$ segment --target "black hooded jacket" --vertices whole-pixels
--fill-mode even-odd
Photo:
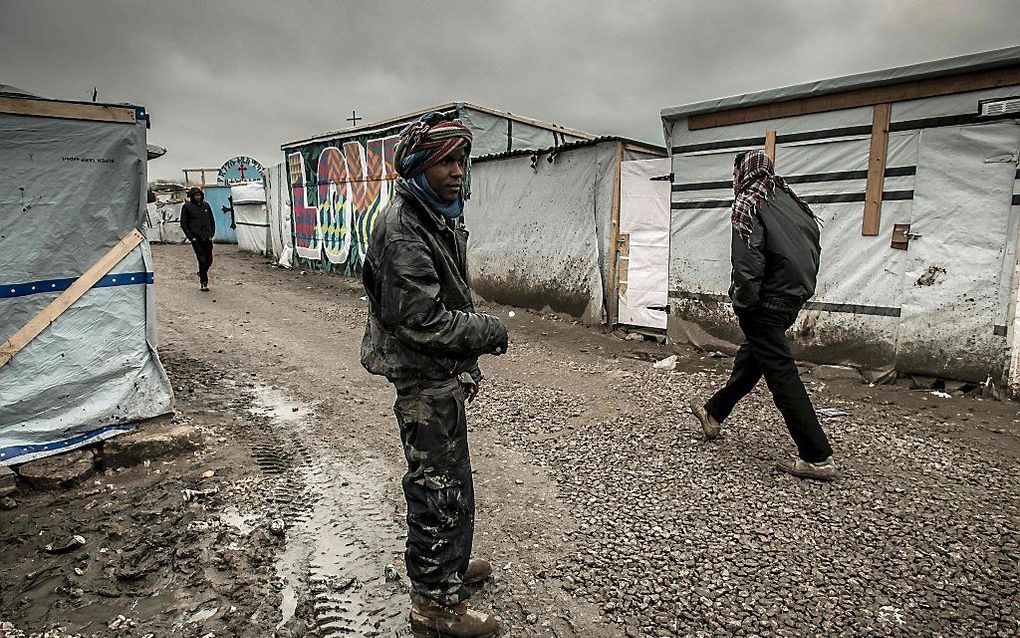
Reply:
[[[194,196],[203,192],[198,188],[193,186],[188,193],[188,201],[183,204],[180,217],[180,223],[182,230],[190,242],[196,239],[203,240],[211,240],[215,234],[215,221],[210,205],[204,200],[199,204],[195,203]]]
[[[371,306],[361,350],[362,365],[371,373],[385,376],[395,383],[447,380],[468,371],[477,383],[481,378],[476,359],[483,354],[496,354],[506,350],[507,330],[497,317],[475,312],[468,283],[466,251],[468,232],[461,221],[449,222],[432,212],[398,182],[395,195],[380,216],[364,263],[363,282]]]
[[[760,206],[756,215],[751,216],[751,235],[746,243],[735,228],[732,234],[732,280],[730,295],[735,312],[748,312],[760,307],[779,311],[796,312],[814,295],[820,258],[819,227],[815,217],[804,209],[797,201],[781,188],[776,188],[773,194]]]

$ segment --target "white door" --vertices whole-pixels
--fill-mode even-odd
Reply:
[[[671,181],[667,177],[671,171],[670,158],[653,159],[624,161],[621,166],[620,199],[620,231],[618,269],[618,324],[650,328],[665,329],[667,324],[668,288],[669,244]]]
[[[903,299],[897,343],[897,368],[939,376],[979,381],[989,375],[1000,378],[1008,345],[1004,329],[1009,301],[1011,268],[1005,262],[1012,246],[1010,212],[1020,134],[1020,124],[1004,121],[985,124],[928,129],[921,132]]]

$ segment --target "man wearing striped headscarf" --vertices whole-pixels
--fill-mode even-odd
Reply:
[[[801,478],[829,481],[838,477],[833,452],[802,382],[785,333],[794,324],[803,305],[814,295],[821,251],[818,221],[811,209],[774,170],[773,160],[761,150],[739,153],[735,158],[733,173],[735,197],[731,214],[732,238],[731,246],[732,280],[729,296],[745,339],[738,350],[729,382],[706,402],[691,401],[691,411],[701,424],[706,440],[720,435],[721,426],[739,401],[752,391],[763,377],[798,449],[798,456],[777,462],[776,469]]]
[[[439,113],[429,113],[403,131],[394,155],[398,174],[395,196],[379,218],[364,264],[363,280],[371,306],[362,348],[362,363],[369,372],[387,377],[397,389],[395,411],[408,468],[402,482],[407,504],[408,537],[405,557],[412,588],[411,625],[416,634],[440,637],[473,638],[495,635],[499,627],[492,617],[468,608],[464,601],[492,572],[487,561],[471,559],[474,519],[474,498],[464,405],[476,396],[482,376],[476,359],[482,354],[502,355],[508,347],[507,329],[498,318],[475,312],[468,284],[466,248],[468,235],[462,216],[469,185],[468,175],[472,133],[465,125]]]

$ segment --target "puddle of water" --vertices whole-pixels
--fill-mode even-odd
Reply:
[[[364,460],[355,469],[315,432],[313,414],[276,388],[261,386],[251,389],[255,399],[251,412],[270,420],[269,430],[277,439],[264,441],[263,456],[273,456],[266,463],[278,476],[277,500],[287,521],[287,547],[277,559],[277,573],[282,582],[281,628],[295,616],[299,600],[306,595],[310,598],[319,635],[404,635],[407,600],[406,583],[387,583],[383,568],[403,552],[403,528],[394,522],[385,493],[389,471],[381,460]],[[277,455],[286,467],[278,466]]]
[[[281,424],[296,424],[312,415],[312,411],[295,403],[284,393],[278,389],[270,386],[259,385],[253,387],[252,391],[256,399],[250,411],[254,414],[269,418]]]
[[[189,624],[200,623],[214,616],[219,610],[219,606],[213,602],[207,602],[200,606],[196,611],[189,614],[185,614],[181,624],[185,625]]]
[[[242,515],[237,505],[229,504],[220,515],[221,520],[226,524],[236,528],[242,536],[246,536],[252,532],[257,526],[258,516],[255,514]]]

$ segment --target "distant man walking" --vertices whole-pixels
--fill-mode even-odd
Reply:
[[[209,292],[208,281],[208,272],[213,260],[213,238],[215,234],[215,220],[210,206],[204,199],[204,193],[199,187],[192,187],[188,193],[188,201],[183,204],[180,219],[181,228],[194,250],[198,261],[198,275],[200,282],[200,290]]]
[[[798,450],[798,458],[777,462],[778,470],[803,478],[832,481],[838,475],[831,448],[802,382],[785,333],[794,323],[801,308],[814,294],[820,256],[819,227],[813,212],[774,171],[773,161],[763,151],[750,151],[735,157],[733,174],[735,197],[731,215],[732,235],[732,279],[730,297],[745,340],[739,347],[729,382],[703,405],[696,400],[691,403],[691,411],[701,423],[706,439],[713,439],[720,433],[721,425],[741,399],[750,393],[763,376]]]
[[[394,198],[380,216],[364,263],[363,280],[371,309],[362,346],[362,364],[371,373],[386,376],[396,387],[395,412],[408,467],[402,483],[407,505],[406,565],[412,588],[411,629],[421,636],[472,638],[496,635],[499,626],[489,615],[468,609],[464,601],[472,594],[469,586],[481,583],[492,573],[487,561],[471,559],[474,525],[474,497],[464,401],[473,401],[482,378],[476,359],[483,354],[503,354],[508,346],[507,330],[498,318],[475,312],[467,280],[467,234],[462,216],[468,180],[467,169],[473,134],[466,126],[439,113],[430,113],[405,129],[394,152],[398,176]]]

